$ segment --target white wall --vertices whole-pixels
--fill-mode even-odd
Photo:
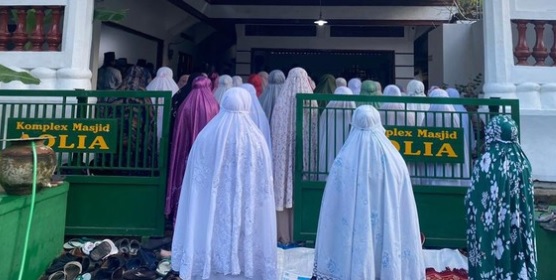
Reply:
[[[437,28],[429,33],[429,85],[439,85],[446,84],[450,86],[457,84],[466,84],[478,74],[483,72],[484,66],[483,35],[481,22],[477,22],[472,24],[445,24]]]
[[[115,10],[127,10],[126,17],[118,24],[160,39],[164,41],[163,59],[162,66],[170,66],[175,72],[177,65],[179,51],[190,54],[195,54],[195,42],[188,42],[178,35],[186,30],[200,21],[167,1],[151,0],[106,0],[94,3],[98,8],[105,8]],[[134,45],[125,41],[130,38],[134,43],[138,41],[137,36],[129,34],[123,35],[123,31],[114,31],[113,28],[103,28],[99,31],[101,25],[95,25],[95,29],[93,41],[101,42],[96,47],[94,42],[91,55],[93,61],[99,61],[102,65],[103,55],[104,51],[116,51],[116,57],[127,57],[129,63],[134,64],[139,56],[155,63],[156,49],[153,53],[152,43],[142,40],[143,43]],[[169,46],[171,44],[170,48],[174,51],[174,55],[171,60],[167,57]],[[96,75],[96,68],[92,64],[93,73]],[[108,30],[109,34],[104,34],[104,30]],[[122,36],[113,36],[118,34]]]
[[[414,76],[413,43],[415,38],[413,29],[410,27],[405,27],[405,36],[402,38],[351,38],[329,37],[330,31],[328,26],[318,28],[317,37],[272,37],[244,36],[244,25],[236,25],[237,41],[236,74],[244,77],[244,80],[250,74],[251,68],[251,48],[259,48],[308,49],[342,50],[389,51],[395,51],[395,72],[396,84],[406,85]]]

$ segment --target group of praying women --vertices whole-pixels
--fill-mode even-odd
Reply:
[[[277,254],[276,241],[283,244],[292,243],[292,221],[297,94],[327,93],[346,95],[355,94],[372,96],[381,94],[379,83],[371,81],[336,79],[330,75],[323,77],[316,86],[303,68],[295,67],[286,74],[279,70],[251,75],[245,84],[240,77],[191,74],[183,87],[149,85],[148,90],[172,90],[172,129],[170,137],[169,170],[165,212],[174,222],[172,250],[172,269],[183,279],[276,279]],[[371,99],[367,102],[341,101],[333,99],[329,102],[306,101],[305,107],[320,109],[303,111],[303,169],[318,162],[319,180],[326,180],[319,219],[315,251],[313,279],[426,279],[418,215],[412,188],[411,172],[418,172],[419,168],[407,164],[385,134],[385,125],[417,125],[432,126],[449,124],[473,134],[470,121],[461,114],[444,114],[466,109],[447,104],[388,102]],[[536,279],[536,261],[533,222],[531,167],[519,146],[515,122],[506,116],[500,115],[492,118],[487,127],[484,153],[462,177],[472,177],[466,198],[468,226],[469,268],[470,279]],[[408,84],[405,96],[426,96],[423,83],[414,79]],[[458,97],[457,91],[433,89],[428,97]],[[404,96],[396,85],[388,85],[382,93],[387,96]],[[330,114],[331,109],[342,109],[341,113]],[[452,178],[454,174],[433,174]]]

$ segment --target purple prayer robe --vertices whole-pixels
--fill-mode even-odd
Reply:
[[[166,197],[165,214],[175,220],[175,214],[177,210],[182,183],[190,150],[194,141],[199,133],[205,126],[219,111],[219,105],[212,93],[210,79],[200,76],[195,79],[193,83],[193,88],[191,92],[180,106],[177,112],[173,128],[172,144],[171,146]]]

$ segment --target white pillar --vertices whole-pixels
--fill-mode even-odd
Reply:
[[[485,83],[483,89],[485,93],[485,98],[495,97],[516,99],[516,87],[511,81],[511,69],[514,65],[512,48],[513,44],[511,31],[510,4],[511,1],[505,0],[489,0],[484,2],[484,15],[483,20],[484,40],[485,62]]]
[[[91,78],[92,74],[89,67],[91,51],[93,22],[94,0],[69,0],[64,13],[64,31],[62,43],[62,50],[64,53],[65,67],[57,70],[57,77],[63,81],[58,81],[58,85],[63,89],[69,89],[78,88],[86,90],[91,90]]]

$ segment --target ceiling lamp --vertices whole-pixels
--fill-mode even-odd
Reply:
[[[328,23],[327,21],[323,19],[322,14],[322,0],[319,0],[319,8],[320,12],[319,15],[319,19],[313,22],[317,25],[320,26],[322,26]]]

